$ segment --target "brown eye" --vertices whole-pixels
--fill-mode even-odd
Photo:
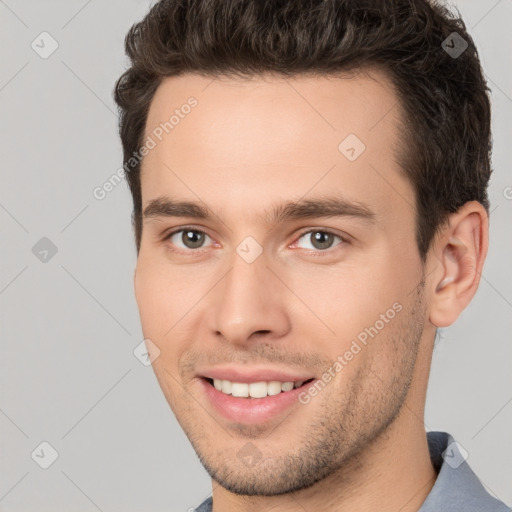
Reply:
[[[311,247],[306,247],[302,246],[302,248],[317,250],[321,251],[325,251],[329,249],[333,246],[334,240],[339,238],[340,242],[345,242],[340,236],[325,230],[310,230],[310,231],[303,233],[299,239],[299,240],[303,239],[307,240],[309,239]],[[298,245],[300,247],[299,242]]]
[[[195,229],[185,228],[173,232],[169,234],[165,239],[168,240],[174,245],[180,249],[197,249],[202,248],[206,238],[210,238],[207,234],[202,231]]]

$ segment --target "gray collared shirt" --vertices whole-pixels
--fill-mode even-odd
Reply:
[[[459,447],[452,436],[445,432],[427,432],[428,446],[432,463],[438,475],[435,484],[418,512],[510,512],[511,509],[488,493],[465,460]],[[199,505],[195,512],[212,512],[212,496]]]

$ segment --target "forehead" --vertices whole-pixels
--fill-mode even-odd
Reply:
[[[400,105],[390,82],[384,74],[375,71],[335,76],[299,76],[287,78],[261,75],[248,79],[221,77],[213,78],[192,74],[166,78],[158,88],[148,111],[144,140],[152,139],[156,144],[143,159],[141,176],[143,205],[165,194],[182,199],[203,200],[215,210],[238,203],[238,212],[247,218],[254,213],[248,206],[263,207],[281,197],[298,199],[305,196],[338,191],[347,199],[371,205],[378,211],[379,202],[405,201],[403,195],[411,199],[412,189],[401,174],[395,159],[396,146],[400,143],[397,122],[401,118]]]

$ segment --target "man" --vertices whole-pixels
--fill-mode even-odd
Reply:
[[[452,435],[424,431],[424,406],[436,328],[451,325],[476,293],[488,245],[488,202],[486,190],[490,172],[490,105],[476,49],[462,22],[440,6],[425,1],[362,1],[161,0],[127,35],[126,50],[132,64],[116,85],[125,168],[134,202],[133,220],[138,256],[134,282],[142,327],[157,379],[172,410],[213,481],[213,496],[198,507],[199,511],[340,510],[363,511],[506,511],[507,507],[487,493],[466,462]]]

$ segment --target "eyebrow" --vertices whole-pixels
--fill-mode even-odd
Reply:
[[[321,217],[354,217],[369,221],[374,222],[376,214],[365,205],[338,197],[326,197],[326,198],[292,201],[279,204],[263,212],[264,221],[268,226],[288,221]],[[211,219],[218,216],[205,205],[189,201],[175,201],[165,196],[152,199],[145,208],[143,214],[144,219],[163,217],[187,217],[201,219]]]

